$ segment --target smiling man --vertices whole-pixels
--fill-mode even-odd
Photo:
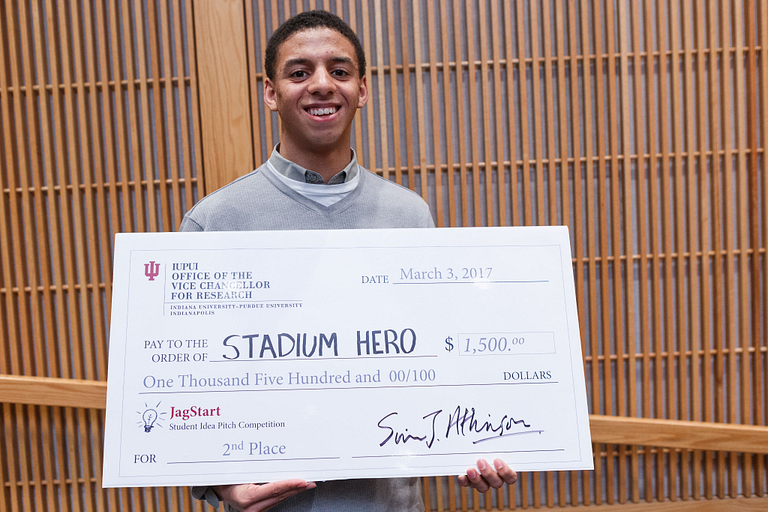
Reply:
[[[265,54],[264,102],[270,110],[277,111],[281,121],[280,142],[264,165],[204,198],[187,213],[181,225],[181,231],[218,231],[435,227],[427,205],[417,194],[370,172],[358,165],[355,152],[350,148],[352,122],[356,113],[369,100],[365,75],[365,55],[355,34],[341,19],[325,11],[312,11],[300,14],[286,21],[271,35]],[[224,500],[226,509],[254,512],[273,508],[280,511],[408,511],[424,511],[418,478],[362,479],[313,483],[298,479],[262,484],[246,484],[193,488],[193,495],[214,505]],[[517,475],[503,461],[495,460],[493,466],[482,460],[459,478],[459,484],[483,491],[516,481]],[[343,300],[339,298],[339,310],[344,308]]]

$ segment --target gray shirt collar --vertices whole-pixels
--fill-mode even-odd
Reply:
[[[319,173],[306,169],[291,161],[286,159],[278,152],[279,144],[274,148],[269,160],[273,168],[282,175],[291,180],[308,183],[322,184],[325,183]],[[328,181],[328,185],[344,183],[354,178],[358,173],[358,169],[355,150],[351,149],[352,156],[348,165]]]

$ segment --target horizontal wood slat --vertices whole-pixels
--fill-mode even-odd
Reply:
[[[91,409],[106,409],[106,382],[89,380],[7,375],[0,375],[0,403],[84,408]]]
[[[727,451],[751,453],[768,453],[768,427],[747,425],[671,420],[590,415],[592,442],[701,450]]]
[[[593,443],[603,443],[687,449],[740,452],[747,453],[768,453],[768,427],[715,423],[590,415],[591,434]],[[101,381],[4,375],[0,375],[0,403],[99,409],[106,409],[106,383]]]

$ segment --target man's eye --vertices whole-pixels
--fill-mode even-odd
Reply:
[[[295,78],[303,78],[307,76],[307,74],[305,71],[301,70],[297,70],[293,72],[288,76]]]
[[[348,76],[349,74],[346,70],[340,69],[335,69],[337,70],[333,70],[332,73],[335,76],[340,76],[338,77]]]

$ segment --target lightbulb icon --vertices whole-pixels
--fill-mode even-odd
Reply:
[[[153,409],[146,409],[142,415],[142,419],[144,423],[144,431],[149,433],[154,426],[156,419],[157,421],[158,413]]]

